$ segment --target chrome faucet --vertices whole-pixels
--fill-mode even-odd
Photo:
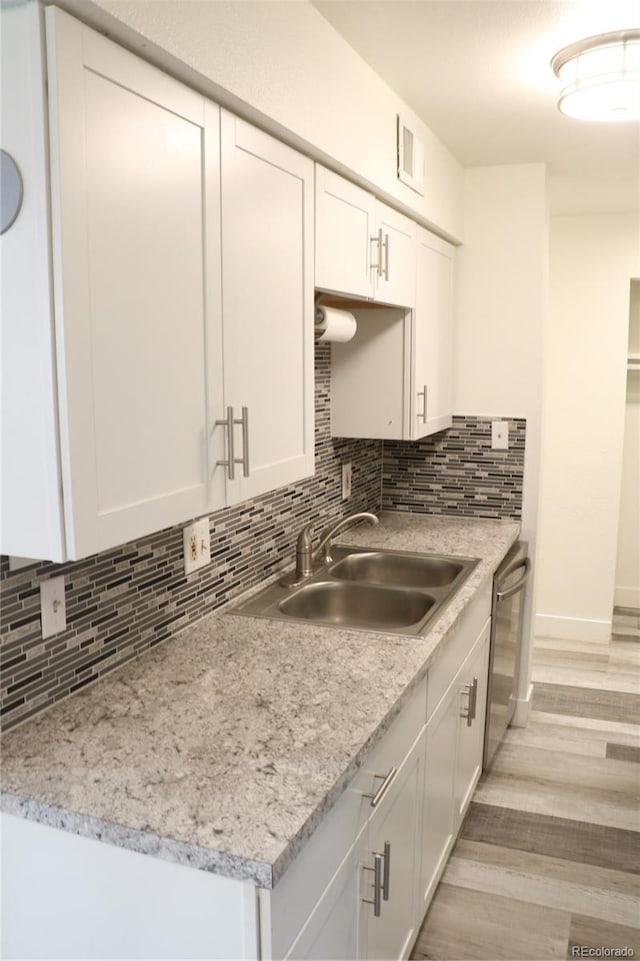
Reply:
[[[322,554],[325,565],[331,562],[330,548],[333,537],[359,521],[364,520],[371,524],[378,524],[378,519],[373,513],[361,512],[343,518],[325,529],[321,534],[318,543],[314,548],[312,538],[313,522],[306,524],[299,533],[296,545],[296,565],[295,572],[283,580],[290,586],[295,586],[314,574],[314,567]]]

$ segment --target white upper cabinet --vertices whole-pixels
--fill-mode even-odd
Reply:
[[[373,438],[395,440],[416,440],[452,426],[453,247],[422,228],[418,228],[415,250],[415,307],[411,310],[394,307],[362,306],[350,307],[357,321],[357,330],[352,340],[332,345],[332,434],[336,436]]]
[[[208,504],[207,379],[218,389],[206,359],[207,329],[218,322],[219,298],[206,296],[203,249],[210,250],[212,263],[219,262],[218,164],[218,110],[203,98],[55,8],[47,8],[51,214],[56,386],[65,547],[13,533],[2,550],[55,560],[83,557],[204,512]],[[21,525],[30,528],[29,506],[22,504]],[[215,292],[220,276],[207,280]],[[27,372],[28,356],[18,359]],[[49,482],[57,487],[58,480],[51,472]],[[24,411],[14,411],[18,424]]]
[[[50,65],[53,252],[60,428],[68,555],[84,556],[207,510],[206,390],[218,388],[206,366],[206,331],[219,307],[216,298],[206,297],[203,250],[219,243],[217,196],[218,164],[218,110],[203,98],[57,10],[48,9]]]
[[[227,503],[233,503],[313,474],[314,459],[313,320],[313,164],[309,159],[230,114],[222,112],[222,205],[224,409],[233,408],[234,420],[242,420],[242,409],[246,408],[245,423],[236,424],[233,447],[236,463],[233,480],[227,476]],[[228,427],[217,427],[228,436]]]
[[[412,306],[414,301],[415,223],[379,201],[371,194],[320,165],[316,165],[316,287],[323,290],[393,305]]]
[[[412,321],[411,366],[411,414],[410,439],[418,439],[449,427],[452,423],[453,371],[453,284],[454,250],[452,246],[424,229],[418,227],[416,249],[416,295]]]
[[[377,267],[373,270],[375,287],[374,300],[384,303],[413,307],[415,300],[415,246],[416,226],[415,222],[382,203],[376,202],[376,235],[374,244]]]
[[[372,238],[374,234],[374,218],[375,198],[364,190],[316,163],[316,225],[315,284],[317,288],[367,299],[372,296],[373,275],[372,270]]]
[[[3,335],[12,352],[4,355],[3,433],[8,440],[3,451],[2,553],[60,561],[88,556],[313,473],[313,165],[309,160],[227,114],[221,120],[219,107],[56,8],[46,8],[49,103],[50,211],[47,196],[45,119],[38,6],[7,11],[20,53],[14,58],[11,117],[31,118],[31,138],[42,147],[21,163],[32,208],[2,237],[3,266],[31,262],[39,291],[37,322],[21,273],[8,277],[3,302]],[[30,138],[19,134],[17,118],[11,128],[17,152]],[[17,82],[21,61],[30,64],[28,83]],[[46,240],[51,213],[51,249]]]

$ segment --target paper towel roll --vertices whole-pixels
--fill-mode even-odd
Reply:
[[[347,342],[355,336],[357,326],[355,318],[352,313],[345,310],[319,305],[316,311],[316,330],[323,332],[318,340],[333,342]]]

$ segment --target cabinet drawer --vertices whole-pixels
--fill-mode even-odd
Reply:
[[[347,853],[362,831],[372,810],[371,800],[364,795],[375,794],[392,768],[399,768],[423,728],[426,717],[426,679],[417,686],[383,737],[367,754],[360,769],[337,802],[272,891],[261,893],[261,918],[263,945],[272,947],[270,953],[266,950],[265,957],[283,958]]]
[[[427,716],[431,717],[477,639],[479,634],[491,612],[491,584],[489,583],[470,604],[460,621],[452,630],[450,636],[442,642],[441,650],[429,671],[427,701]]]

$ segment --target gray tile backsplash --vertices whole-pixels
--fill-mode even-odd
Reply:
[[[509,450],[495,450],[491,449],[491,422],[499,418],[454,416],[452,428],[415,443],[385,442],[384,453],[382,507],[388,509],[439,514],[457,514],[521,520],[526,426],[525,419],[501,418],[509,421]]]
[[[182,526],[172,528],[84,560],[60,565],[44,563],[9,573],[7,557],[0,557],[0,703],[4,728],[10,727],[96,679],[168,637],[270,575],[287,559],[292,559],[297,532],[304,523],[317,519],[319,523],[361,510],[393,509],[434,513],[456,513],[519,518],[521,509],[525,422],[512,419],[509,451],[490,450],[490,419],[456,416],[452,429],[419,443],[384,442],[376,441],[331,439],[330,429],[330,345],[317,343],[316,348],[316,476],[210,515],[212,564],[186,577],[183,570]],[[43,641],[40,626],[39,585],[44,578],[64,573],[68,629]],[[352,498],[341,500],[341,462],[348,460],[353,464]]]

